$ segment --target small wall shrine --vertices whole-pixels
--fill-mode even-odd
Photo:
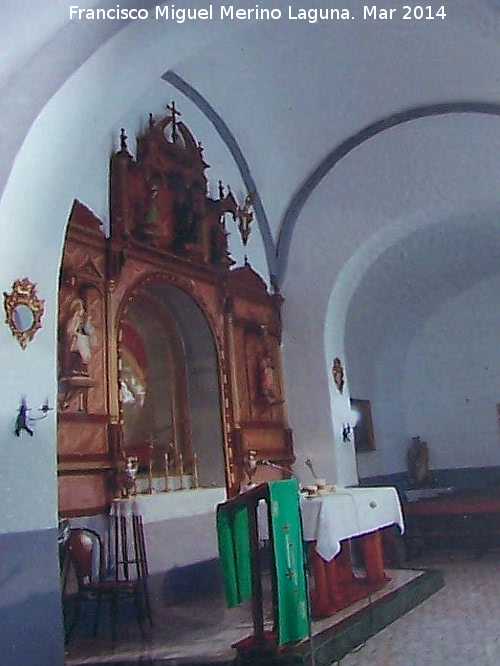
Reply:
[[[101,222],[82,202],[75,201],[69,220],[61,270],[59,307],[58,424],[59,494],[61,516],[86,515],[106,511],[113,497],[133,492],[155,492],[202,486],[226,486],[229,496],[236,494],[247,478],[248,454],[277,463],[275,468],[258,466],[256,477],[269,478],[280,467],[287,468],[294,461],[291,432],[286,419],[280,353],[281,330],[279,293],[270,294],[260,276],[247,264],[236,268],[228,252],[226,220],[238,227],[246,245],[252,212],[250,197],[239,207],[230,190],[219,183],[217,200],[209,197],[203,151],[171,105],[170,114],[157,122],[151,114],[147,129],[138,137],[135,157],[130,151],[122,129],[120,150],[112,156],[110,167],[110,234],[104,235]]]

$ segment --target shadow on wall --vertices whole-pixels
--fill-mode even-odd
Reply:
[[[171,568],[165,575],[163,579],[162,590],[162,597],[165,605],[172,605],[180,603],[223,593],[223,589],[219,559],[213,559],[188,566]]]

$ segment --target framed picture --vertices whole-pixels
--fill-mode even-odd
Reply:
[[[357,399],[351,398],[351,406],[359,415],[357,423],[354,428],[355,448],[355,452],[367,452],[376,450],[376,446],[374,437],[371,407],[370,401],[365,399]]]

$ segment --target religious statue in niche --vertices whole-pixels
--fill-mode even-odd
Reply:
[[[69,309],[69,316],[65,327],[65,331],[67,351],[67,364],[65,368],[65,374],[69,376],[80,375],[89,376],[88,366],[91,356],[91,348],[96,342],[93,328],[83,300],[77,296],[72,302]]]
[[[120,377],[120,398],[123,410],[123,419],[129,434],[134,431],[140,418],[140,413],[146,402],[148,384],[147,379],[147,353],[143,338],[137,328],[127,319],[122,319],[120,335],[121,340],[120,353],[121,366]]]
[[[204,210],[204,192],[198,187],[184,187],[177,192],[177,198],[174,203],[175,225],[175,247],[179,250],[188,250],[195,246],[198,240],[198,233],[200,222],[203,216]]]
[[[156,184],[152,184],[149,190],[149,201],[145,211],[140,230],[141,237],[145,240],[150,241],[155,245],[158,234],[158,205],[157,201],[158,193],[158,188]]]
[[[335,385],[342,395],[345,382],[344,369],[340,358],[336,357],[333,359],[332,372],[333,378]]]
[[[129,405],[133,408],[138,409],[143,408],[146,395],[146,381],[144,373],[139,370],[136,366],[123,360],[120,385],[121,391],[121,400],[123,404]]]
[[[62,394],[61,402],[64,409],[68,408],[72,396],[77,394],[79,398],[78,410],[83,412],[86,407],[86,392],[94,383],[90,376],[89,365],[91,358],[91,350],[97,341],[87,308],[81,296],[76,296],[71,302],[68,308],[68,315],[60,331],[61,337],[61,359],[60,382]]]
[[[261,356],[259,362],[258,371],[259,369],[259,386],[261,394],[271,406],[282,402],[280,395],[278,384],[276,376],[276,372],[272,358],[269,352],[266,349]]]

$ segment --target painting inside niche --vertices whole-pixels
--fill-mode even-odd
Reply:
[[[167,334],[151,316],[145,318],[143,308],[136,305],[131,310],[131,317],[121,322],[121,349],[120,394],[124,434],[124,446],[126,453],[138,456],[142,468],[147,467],[152,458],[155,470],[159,472],[163,469],[165,452],[173,454],[172,463],[175,464],[175,458],[183,449],[182,434],[177,427],[173,433],[174,426],[180,419],[176,412],[175,387],[175,366]]]
[[[143,341],[140,335],[130,322],[126,321],[122,323],[121,373],[120,378],[120,394],[124,418],[127,422],[128,430],[134,429],[134,423],[138,420],[140,411],[144,406],[147,393],[147,357]]]
[[[173,475],[183,467],[186,471],[192,464],[186,374],[186,361],[178,328],[164,304],[155,299],[151,293],[141,292],[134,297],[128,306],[127,313],[120,322],[120,399],[123,424],[123,445],[126,455],[138,456],[141,472],[151,470],[153,474],[164,475],[167,454],[169,470]]]

